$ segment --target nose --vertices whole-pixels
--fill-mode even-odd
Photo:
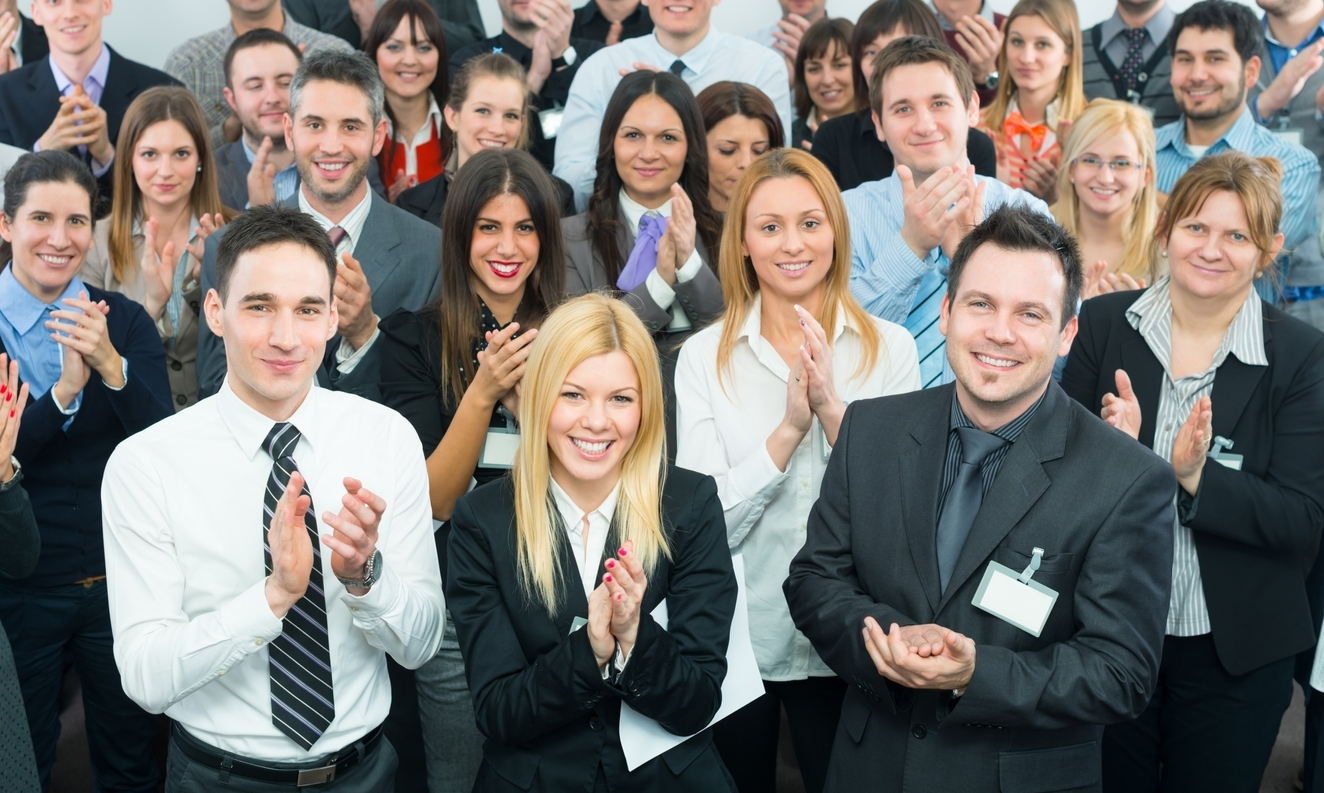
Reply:
[[[985,338],[1000,345],[1010,345],[1015,343],[1017,337],[1012,328],[1014,317],[1011,311],[996,311],[985,328]]]
[[[607,401],[600,399],[591,399],[581,419],[581,425],[591,433],[599,433],[609,428],[610,422],[607,412]]]
[[[1116,178],[1116,171],[1111,161],[1102,161],[1098,175],[1099,181],[1108,184],[1115,182]]]
[[[63,249],[69,245],[69,239],[65,223],[53,223],[51,231],[47,238],[48,244],[57,249]]]
[[[747,149],[740,150],[736,164],[736,170],[739,172],[743,172],[752,162],[755,157],[752,151]]]
[[[927,109],[922,107],[916,111],[913,129],[915,133],[922,136],[931,133],[936,130],[936,125],[932,113]]]
[[[1220,245],[1221,239],[1221,235],[1210,233],[1205,236],[1198,252],[1200,257],[1206,261],[1216,261],[1222,258],[1223,254]]]
[[[294,331],[294,317],[292,311],[277,311],[269,327],[269,333],[268,344],[275,349],[284,350],[292,350],[297,346],[296,335]]]
[[[511,258],[517,252],[517,248],[515,238],[515,233],[513,228],[507,228],[502,231],[494,252],[499,256],[505,259]]]
[[[641,148],[639,152],[639,158],[647,161],[655,159],[658,155],[654,140],[650,137],[645,137]]]
[[[803,237],[800,229],[792,224],[783,235],[781,248],[784,253],[791,254],[796,254],[804,250],[805,246]]]

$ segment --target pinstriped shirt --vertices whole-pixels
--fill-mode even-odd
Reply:
[[[1033,418],[1045,398],[1042,396],[1018,417],[990,432],[1008,442],[987,456],[980,467],[982,495],[986,497],[1005,458],[1020,435]],[[962,449],[958,427],[978,429],[961,408],[955,390],[953,391],[950,419],[950,427],[941,488],[941,496],[935,516],[935,522],[941,514],[948,492],[955,481],[962,459]]]
[[[1263,337],[1262,304],[1253,288],[1229,325],[1207,371],[1173,379],[1170,365],[1172,308],[1169,291],[1170,278],[1164,277],[1142,295],[1126,312],[1127,320],[1140,334],[1165,371],[1155,418],[1154,452],[1170,463],[1173,441],[1198,400],[1212,393],[1217,370],[1230,354],[1246,365],[1268,366]],[[1180,523],[1180,510],[1174,522],[1174,546],[1171,596],[1166,635],[1185,637],[1207,634],[1211,629],[1192,530]]]

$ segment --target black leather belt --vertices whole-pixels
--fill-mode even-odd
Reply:
[[[319,760],[315,766],[277,768],[231,754],[217,752],[176,725],[175,730],[176,744],[185,755],[195,762],[217,770],[256,780],[302,787],[328,783],[364,761],[380,741],[383,730],[379,725],[359,740]]]

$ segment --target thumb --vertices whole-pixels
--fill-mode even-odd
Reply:
[[[1124,400],[1131,401],[1135,401],[1136,399],[1129,376],[1124,370],[1118,369],[1115,374],[1115,379],[1118,391],[1118,396]]]
[[[905,165],[898,164],[895,168],[896,174],[902,185],[903,191],[903,195],[907,197],[915,191],[915,186],[913,174],[910,168]]]
[[[274,180],[274,176],[276,175],[276,169],[274,164],[269,163],[264,166],[263,175],[264,180]]]

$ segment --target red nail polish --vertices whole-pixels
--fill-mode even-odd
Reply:
[[[0,385],[0,394],[5,393],[7,389],[8,388],[4,385]]]
[[[610,584],[613,580],[612,575],[608,574],[604,576],[604,580]]]
[[[619,601],[622,599],[622,595],[618,593],[615,598],[618,602]]]
[[[619,554],[623,557],[627,555],[628,555],[628,551],[624,548],[620,548],[622,549],[619,549]]]
[[[614,569],[615,564],[614,560],[608,560],[605,565],[608,569]]]
[[[5,401],[7,402],[12,401],[13,396],[13,392],[8,392],[5,397]]]

